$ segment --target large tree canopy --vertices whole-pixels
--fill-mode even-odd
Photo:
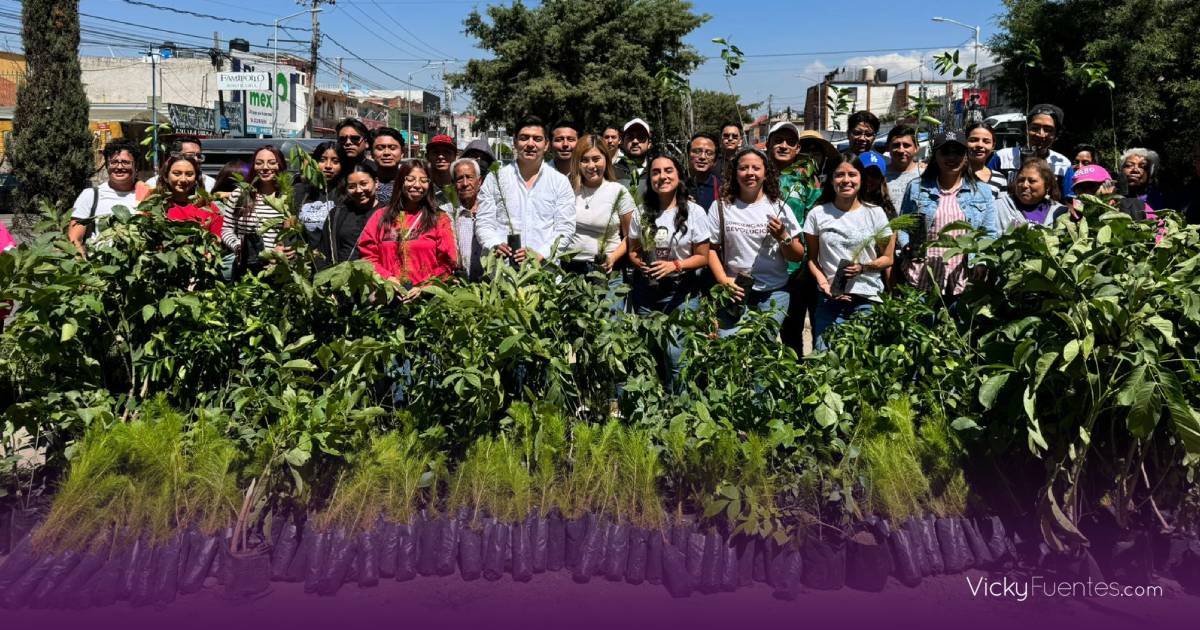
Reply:
[[[990,43],[1005,67],[1004,88],[1021,103],[1053,102],[1065,108],[1066,117],[1060,149],[1067,151],[1073,142],[1090,141],[1102,149],[1107,163],[1111,161],[1114,142],[1112,119],[1115,123],[1118,149],[1142,146],[1162,152],[1167,170],[1163,179],[1175,179],[1190,171],[1190,145],[1200,140],[1200,70],[1200,4],[1192,0],[1005,0],[1008,12],[999,19],[1002,32]],[[1087,62],[1113,82],[1111,107],[1108,89],[1102,80],[1090,80],[1085,73],[1071,70]]]
[[[477,39],[479,47],[492,53],[492,59],[471,59],[462,73],[452,77],[453,84],[470,91],[480,115],[479,124],[509,127],[520,115],[533,114],[550,121],[569,118],[591,131],[638,116],[656,126],[656,137],[678,137],[681,123],[677,96],[666,93],[656,77],[662,67],[684,77],[703,60],[693,48],[682,43],[683,38],[710,17],[693,13],[691,3],[684,0],[547,0],[537,8],[529,8],[518,0],[510,6],[487,7],[486,16],[474,9],[464,21],[465,33]],[[665,99],[674,104],[664,108]]]

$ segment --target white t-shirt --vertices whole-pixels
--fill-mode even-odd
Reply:
[[[885,174],[889,197],[894,207],[898,212],[902,204],[910,182],[917,178],[920,174],[920,169],[914,168],[910,170],[899,173],[889,172]]]
[[[620,230],[621,218],[634,212],[635,207],[632,196],[626,188],[617,182],[605,180],[595,190],[584,186],[575,196],[575,230],[570,249],[579,250],[574,260],[596,260],[601,241],[604,240],[605,256],[611,255],[621,242]]]
[[[119,205],[127,207],[131,212],[137,209],[136,190],[132,189],[126,192],[122,192],[112,189],[108,183],[104,182],[96,188],[99,198],[96,202],[95,218],[110,216],[113,212],[113,208]],[[92,217],[91,210],[95,196],[92,188],[85,188],[74,201],[71,218],[79,220],[86,220]]]
[[[710,223],[704,209],[695,203],[688,202],[687,211],[688,215],[685,223],[686,231],[681,234],[676,231],[675,224],[677,208],[670,208],[662,212],[655,220],[655,229],[654,246],[659,260],[683,260],[691,256],[694,245],[709,242],[712,236]],[[629,232],[630,240],[640,240],[642,236],[640,214],[635,214],[632,219]],[[649,238],[643,246],[649,247]]]
[[[794,214],[782,201],[772,202],[765,197],[749,205],[737,199],[733,204],[724,206],[724,234],[721,228],[722,223],[720,207],[724,203],[720,200],[715,201],[708,214],[712,233],[712,242],[723,245],[726,275],[733,277],[742,272],[749,272],[754,278],[753,290],[768,291],[779,289],[786,284],[788,276],[788,263],[781,253],[779,244],[768,230],[768,219],[773,216],[781,220],[788,236],[800,238],[801,228]]]
[[[888,225],[888,219],[881,207],[864,203],[858,209],[847,212],[840,211],[832,202],[814,207],[806,216],[803,233],[818,237],[820,245],[817,260],[826,277],[832,281],[842,260],[849,260],[852,254],[862,243],[867,242],[857,262],[864,263],[877,258],[882,248],[874,237],[889,238],[892,232]],[[865,271],[847,282],[847,293],[877,300],[883,289],[882,272],[877,271]]]

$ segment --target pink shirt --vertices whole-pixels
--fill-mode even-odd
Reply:
[[[935,280],[945,295],[959,295],[966,289],[967,277],[962,256],[949,259],[944,258],[945,248],[928,247],[924,261],[911,261],[905,271],[908,282],[913,286],[923,291],[930,291]],[[928,226],[927,241],[931,242],[939,238],[942,230],[947,226],[955,222],[966,221],[966,217],[959,204],[957,195],[965,181],[961,180],[950,190],[941,189],[934,221]],[[962,234],[962,231],[954,231],[949,234],[955,236]]]
[[[0,224],[0,253],[16,247],[16,242],[3,224]]]

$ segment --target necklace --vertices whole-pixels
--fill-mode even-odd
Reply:
[[[585,210],[590,210],[590,200],[599,189],[599,187],[593,188],[584,185],[581,186],[580,197],[584,200]]]

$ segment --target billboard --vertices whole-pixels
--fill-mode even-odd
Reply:
[[[275,69],[273,85],[274,91],[257,91],[251,90],[234,92],[231,100],[244,103],[244,131],[246,135],[262,135],[280,137],[297,137],[302,135],[308,119],[304,74],[297,69],[280,63]],[[270,60],[247,59],[234,57],[232,61],[233,72],[271,72],[273,64]]]
[[[216,134],[217,124],[215,109],[167,103],[168,115],[173,129],[175,133],[204,136],[210,136]]]
[[[989,89],[978,89],[964,88],[962,102],[968,106],[977,106],[983,108],[989,107]],[[973,102],[973,97],[977,99]]]

